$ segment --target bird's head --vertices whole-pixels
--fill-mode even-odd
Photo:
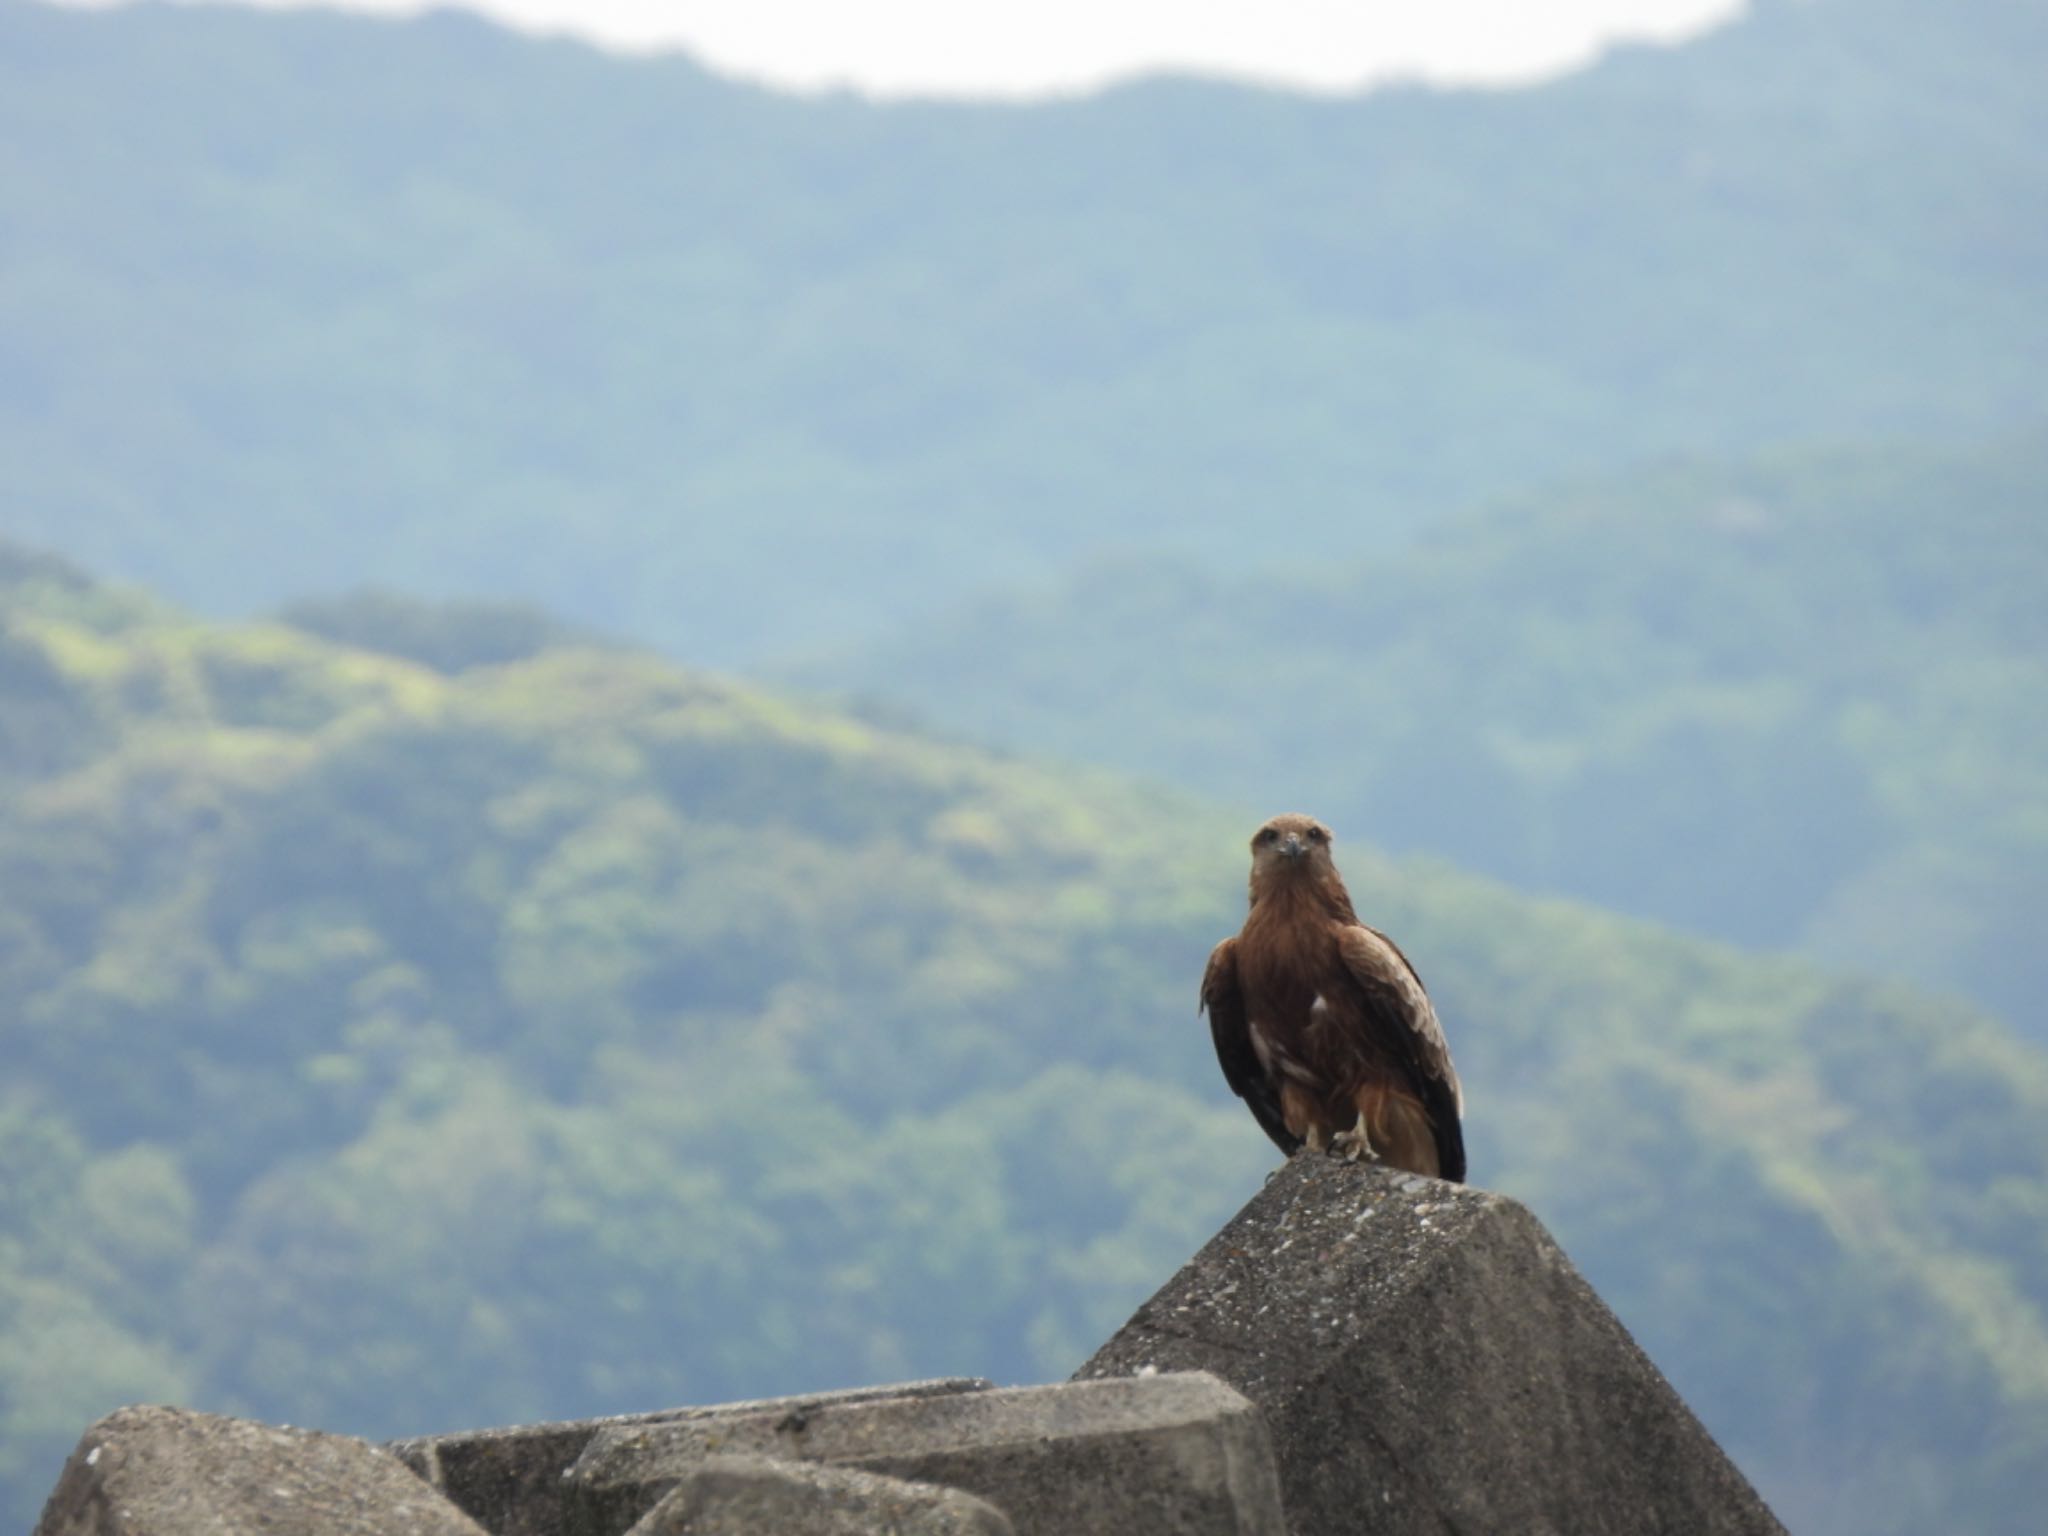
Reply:
[[[1260,891],[1281,881],[1303,879],[1319,882],[1336,876],[1331,855],[1332,836],[1328,828],[1308,815],[1286,814],[1272,818],[1258,829],[1251,841],[1252,862],[1251,883],[1254,898]]]

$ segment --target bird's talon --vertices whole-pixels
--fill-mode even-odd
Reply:
[[[1379,1162],[1380,1156],[1372,1146],[1365,1118],[1362,1113],[1353,1129],[1337,1133],[1331,1140],[1330,1149],[1333,1155],[1340,1155],[1350,1162]]]

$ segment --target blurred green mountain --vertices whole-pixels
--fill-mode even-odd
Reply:
[[[1679,464],[1508,502],[1442,526],[1416,548],[1365,563],[1334,564],[1312,549],[1268,573],[1226,579],[1178,562],[1126,559],[1009,599],[985,598],[865,651],[829,657],[803,676],[881,691],[975,737],[1143,773],[1246,806],[1311,808],[1343,831],[1541,889],[1764,948],[1797,947],[1840,966],[1913,978],[1977,998],[2048,1044],[2048,955],[2036,933],[2048,896],[2048,432],[1967,450],[1866,449],[1788,454],[1735,463]]]
[[[958,1371],[1039,1380],[1066,1372],[1253,1189],[1272,1151],[1220,1082],[1192,996],[1207,947],[1241,915],[1245,819],[1119,781],[1006,761],[515,624],[495,608],[436,611],[369,596],[309,615],[351,645],[285,624],[214,627],[15,547],[0,552],[0,1475],[22,1526],[81,1426],[119,1401],[152,1397],[379,1435]],[[1350,844],[1341,853],[1359,904],[1416,955],[1447,1017],[1470,1092],[1475,1179],[1529,1200],[1780,1509],[1802,1532],[2031,1531],[2048,1482],[2048,1058],[1966,1007],[1758,958]]]
[[[224,614],[359,585],[532,601],[696,659],[734,662],[816,645],[1107,549],[1162,546],[1233,566],[1361,557],[1471,499],[1674,451],[1721,454],[1826,437],[1988,433],[2037,412],[2048,337],[2048,13],[2030,0],[1841,0],[1773,4],[1680,50],[1627,50],[1560,83],[1514,92],[1399,89],[1328,101],[1170,79],[1037,107],[898,105],[772,96],[672,59],[632,61],[504,33],[450,12],[411,22],[149,5],[88,14],[0,0],[0,458],[9,468],[5,529]]]

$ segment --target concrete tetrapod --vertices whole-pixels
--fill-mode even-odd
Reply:
[[[733,1454],[844,1466],[968,1491],[1001,1509],[1021,1536],[1282,1536],[1284,1528],[1270,1442],[1256,1409],[1210,1375],[1183,1375],[1006,1389],[953,1397],[856,1403],[809,1412],[681,1421],[602,1431],[569,1474],[565,1536],[621,1536],[669,1491],[712,1456]]]
[[[88,1428],[61,1475],[36,1528],[36,1536],[372,1536],[485,1536],[477,1524],[388,1452],[356,1438],[164,1407],[122,1407]]]
[[[990,1504],[967,1493],[846,1468],[752,1457],[714,1456],[696,1465],[629,1531],[628,1536],[890,1536],[1014,1536],[1010,1521]]]
[[[564,1476],[600,1432],[661,1423],[814,1412],[829,1406],[886,1399],[917,1399],[984,1390],[991,1384],[981,1378],[945,1378],[716,1405],[677,1408],[634,1415],[456,1432],[395,1441],[388,1447],[416,1472],[452,1500],[494,1536],[555,1536],[563,1520]]]
[[[1150,1371],[1211,1371],[1261,1407],[1273,1437],[1290,1528],[1301,1536],[1344,1529],[1399,1534],[1489,1531],[1754,1536],[1783,1532],[1780,1523],[1534,1217],[1516,1202],[1480,1190],[1313,1154],[1298,1154],[1076,1374],[1099,1380]]]

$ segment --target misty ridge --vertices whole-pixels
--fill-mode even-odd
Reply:
[[[996,107],[781,98],[670,60],[623,60],[440,13],[403,24],[181,6],[84,13],[0,0],[0,1048],[0,1496],[24,1526],[84,1422],[144,1397],[376,1436],[954,1373],[1061,1376],[1255,1187],[1271,1152],[1221,1085],[1193,1001],[1204,954],[1241,919],[1243,837],[1272,810],[1311,809],[1333,825],[1362,916],[1398,935],[1437,997],[1467,1083],[1474,1181],[1528,1201],[1793,1530],[2031,1530],[2048,1491],[2048,1037],[2037,916],[2048,901],[2048,431],[2038,389],[2048,342],[2048,12],[2016,0],[1778,2],[1680,49],[1631,49],[1543,88],[1309,98],[1165,78],[1070,102]]]
[[[1329,101],[1167,79],[1037,108],[786,99],[722,81],[679,59],[627,61],[441,13],[409,25],[185,7],[85,15],[16,2],[0,10],[0,119],[9,139],[4,448],[16,471],[9,530],[216,612],[245,612],[363,582],[428,594],[520,596],[705,664],[759,663],[831,645],[1111,550],[1170,550],[1228,569],[1373,558],[1474,502],[1649,461],[1868,439],[1989,437],[2039,420],[2037,361],[2048,332],[2039,12],[2013,0],[1843,0],[1770,6],[1681,50],[1633,49],[1553,86],[1514,92],[1395,90]]]

